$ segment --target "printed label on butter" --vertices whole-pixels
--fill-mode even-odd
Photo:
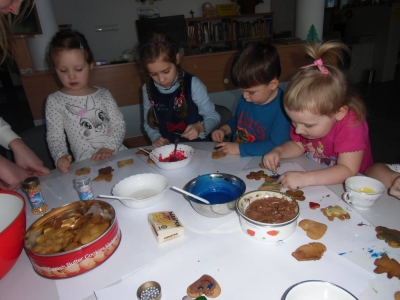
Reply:
[[[154,235],[159,243],[161,243],[172,239],[184,235],[184,228],[178,219],[172,211],[166,211],[162,212],[157,212],[148,214],[148,221]]]

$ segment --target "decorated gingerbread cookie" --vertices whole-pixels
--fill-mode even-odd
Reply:
[[[219,296],[221,292],[221,288],[220,286],[214,278],[208,275],[203,275],[197,280],[193,283],[187,288],[187,294],[192,298],[197,298],[204,294],[206,296],[211,298],[215,298]]]
[[[322,208],[321,210],[326,217],[332,222],[335,217],[341,220],[350,219],[350,215],[341,207],[336,205],[337,206],[329,206],[325,208]]]
[[[388,243],[388,245],[394,248],[399,248],[400,246],[400,231],[394,229],[390,229],[386,227],[381,226],[377,226],[375,229],[377,238],[384,240]]]

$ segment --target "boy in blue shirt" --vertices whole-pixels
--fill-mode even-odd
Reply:
[[[279,78],[281,71],[279,55],[275,47],[270,44],[261,41],[248,43],[241,48],[235,55],[231,69],[231,78],[234,85],[242,90],[243,94],[239,100],[235,116],[217,130],[213,131],[211,136],[213,141],[217,143],[215,147],[217,152],[222,152],[228,155],[253,156],[262,156],[267,153],[275,147],[284,143],[290,139],[289,135],[290,123],[283,107],[283,92],[279,85]],[[224,136],[229,136],[232,142],[223,142]]]

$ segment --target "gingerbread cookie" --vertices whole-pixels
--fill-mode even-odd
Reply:
[[[147,163],[150,164],[155,164],[155,163],[151,158],[147,158]]]
[[[140,150],[135,153],[135,154],[140,155],[150,156],[149,155],[149,153],[153,150],[151,149],[143,149],[145,150]]]
[[[304,192],[300,190],[296,189],[298,190],[287,190],[286,193],[287,194],[292,197],[296,200],[303,201],[306,199],[304,195]]]
[[[298,225],[300,227],[307,232],[307,236],[312,239],[316,240],[321,238],[326,232],[328,228],[326,224],[321,223],[311,220],[307,219],[303,219],[305,220],[300,221]]]
[[[400,300],[400,291],[396,291],[398,292],[395,292],[394,296],[394,300]]]
[[[118,161],[117,164],[118,168],[121,168],[125,166],[126,165],[132,164],[134,163],[133,159],[125,159],[127,160]]]
[[[94,177],[93,181],[99,181],[104,180],[108,182],[110,182],[112,180],[113,174],[111,173],[115,170],[112,167],[108,166],[109,167],[102,168],[98,170],[98,174],[99,174],[95,179]]]
[[[275,191],[280,191],[282,187],[282,184],[279,184],[275,182],[271,182],[265,181],[258,189],[258,190]]]
[[[213,153],[212,151],[212,159],[218,159],[226,156],[226,153],[214,151]]]
[[[265,174],[264,171],[260,170],[262,171],[252,172],[251,172],[247,175],[245,176],[249,179],[260,180],[261,178],[265,178],[269,176]]]
[[[400,231],[394,229],[390,229],[386,227],[381,226],[377,226],[375,229],[377,238],[384,240],[388,243],[388,245],[394,248],[399,248],[400,246]]]
[[[259,167],[262,169],[267,169],[262,162],[260,164],[259,162]]]
[[[350,215],[341,207],[336,205],[337,206],[329,206],[326,208],[322,208],[321,210],[326,217],[332,222],[335,217],[341,220],[350,219]]]
[[[323,254],[327,249],[324,244],[316,242],[313,242],[308,244],[300,246],[300,247],[295,250],[296,251],[292,253],[292,256],[296,258],[299,262],[300,261],[319,260],[323,255]]]
[[[378,274],[387,273],[387,277],[390,279],[394,276],[400,279],[400,264],[394,259],[390,259],[386,253],[384,253],[381,258],[375,260],[374,265],[377,266],[374,270],[374,272]]]
[[[87,167],[83,167],[83,168],[78,169],[75,171],[75,175],[76,175],[80,176],[89,174],[91,171],[91,169]]]
[[[197,298],[204,294],[206,296],[211,298],[215,298],[219,296],[221,292],[221,288],[220,286],[214,278],[208,275],[203,275],[197,280],[193,283],[187,288],[187,294],[192,298]]]

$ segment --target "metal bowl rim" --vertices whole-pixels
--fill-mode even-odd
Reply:
[[[196,177],[191,180],[184,185],[183,190],[185,190],[186,192],[187,187],[194,183],[198,177],[208,175],[212,176],[213,175],[223,175],[221,176],[216,176],[214,177],[219,177],[228,176],[228,178],[234,178],[239,180],[243,183],[244,187],[244,192],[236,198],[228,202],[216,204],[210,204],[194,201],[187,196],[188,195],[183,195],[185,199],[191,202],[191,203],[195,203],[196,205],[208,207],[213,206],[226,205],[235,201],[236,201],[244,195],[247,187],[245,181],[243,180],[239,177],[231,174],[225,173],[206,173],[208,174],[203,174]]]

